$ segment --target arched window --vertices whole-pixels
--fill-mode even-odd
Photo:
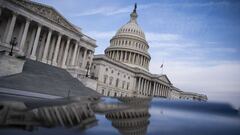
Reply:
[[[104,75],[104,83],[108,82],[107,81],[108,76],[106,75]]]

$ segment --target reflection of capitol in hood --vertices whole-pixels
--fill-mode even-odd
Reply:
[[[47,106],[38,108],[31,110],[27,110],[26,106],[22,103],[16,102],[6,102],[4,103],[0,103],[0,127],[9,128],[18,128],[31,131],[35,128],[38,127],[54,127],[59,126],[71,128],[74,127],[83,128],[87,128],[97,124],[97,121],[94,113],[91,108],[89,104],[85,104],[73,103],[67,105]]]
[[[149,98],[123,98],[115,99],[109,98],[105,100],[101,100],[104,102],[99,102],[100,100],[95,101],[97,102],[81,101],[63,103],[56,101],[51,102],[47,103],[52,105],[48,105],[40,103],[40,107],[28,106],[29,105],[22,102],[11,102],[13,101],[0,102],[0,128],[11,129],[21,129],[29,131],[34,131],[40,127],[47,128],[63,127],[67,128],[82,129],[90,128],[97,125],[97,121],[95,113],[100,113],[106,116],[106,121],[111,121],[114,128],[118,129],[119,133],[128,135],[137,134],[137,135],[146,134],[149,123],[149,119],[150,115],[148,110],[151,99]]]
[[[129,99],[131,98],[122,100],[124,102],[130,105],[131,107],[131,108],[123,110],[118,111],[110,112],[106,114],[106,118],[112,122],[112,126],[118,129],[121,134],[126,135],[145,135],[147,132],[147,127],[148,129],[150,115],[148,110],[149,108],[149,99]]]

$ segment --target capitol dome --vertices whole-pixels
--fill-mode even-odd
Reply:
[[[133,11],[130,15],[130,19],[128,23],[122,26],[116,33],[110,41],[110,45],[105,51],[106,56],[116,61],[118,61],[128,65],[132,67],[137,67],[141,69],[148,70],[149,68],[149,63],[151,58],[148,52],[149,46],[145,38],[145,35],[143,31],[140,27],[137,22],[137,18],[138,16],[136,10],[137,6],[135,4],[135,7]]]

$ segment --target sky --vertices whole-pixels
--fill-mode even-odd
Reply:
[[[137,2],[138,23],[144,32],[149,45],[149,52],[151,56],[150,68],[150,72],[159,74],[163,73],[166,74],[173,84],[184,91],[188,91],[206,94],[210,101],[227,102],[240,109],[240,1],[236,0],[146,0],[58,0],[35,0],[35,1],[49,5],[53,7],[57,10],[69,21],[73,24],[81,28],[82,32],[95,39],[98,46],[95,51],[95,54],[103,54],[105,48],[109,47],[109,41],[120,27],[128,22],[135,2]],[[163,70],[159,67],[163,64]]]

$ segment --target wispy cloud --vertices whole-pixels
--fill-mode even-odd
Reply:
[[[71,15],[69,16],[76,17],[84,16],[97,15],[103,15],[108,16],[118,14],[124,13],[128,13],[132,11],[133,10],[133,6],[132,5],[130,6],[119,7],[115,6],[105,6],[97,8],[84,11],[80,13],[71,13]],[[138,8],[139,6],[138,10],[141,10],[149,8],[154,6],[157,4],[146,4],[144,5],[139,5]]]
[[[182,38],[181,36],[177,34],[165,33],[160,33],[146,32],[146,35],[145,33],[147,40],[152,41],[171,41],[175,40],[173,41],[178,41],[182,39]]]
[[[109,40],[114,36],[116,32],[114,31],[100,32],[102,31],[88,31],[90,32],[86,32],[94,38],[97,39],[102,39]]]
[[[187,38],[181,35],[172,33],[158,33],[146,32],[146,37],[150,46],[150,50],[153,57],[160,57],[155,55],[159,55],[162,57],[171,57],[173,56],[177,57],[173,59],[189,59],[190,58],[194,60],[204,59],[208,59],[208,56],[214,54],[224,55],[225,54],[236,53],[238,52],[237,48],[234,48],[225,46],[217,45],[221,43],[215,42],[197,42]]]
[[[232,3],[230,3],[226,1],[221,1],[217,2],[202,2],[200,3],[196,2],[178,3],[156,3],[144,4],[138,5],[138,10],[142,10],[147,9],[153,7],[157,7],[162,9],[165,8],[172,8],[176,7],[189,8],[203,7],[220,6],[227,6]],[[75,17],[85,16],[96,15],[103,15],[107,16],[112,15],[124,13],[129,13],[133,8],[133,6],[121,6],[123,7],[113,5],[111,6],[103,6],[87,10],[83,11],[79,13],[71,13],[70,16]]]

